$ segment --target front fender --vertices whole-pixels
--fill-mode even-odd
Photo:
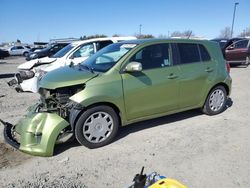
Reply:
[[[61,131],[69,125],[69,123],[62,118],[56,114],[52,113],[32,113],[34,114],[29,114],[23,119],[19,121],[17,125],[15,125],[15,130],[16,134],[20,137],[20,145],[19,149],[24,152],[32,155],[45,156],[52,156],[53,154],[55,142],[56,142],[57,138]]]
[[[119,109],[122,125],[126,124],[126,115],[124,106],[123,89],[121,77],[119,73],[115,74],[108,75],[101,75],[87,82],[85,88],[81,91],[70,97],[71,100],[82,105],[83,107],[87,107],[100,103],[107,103],[111,104],[115,106]]]

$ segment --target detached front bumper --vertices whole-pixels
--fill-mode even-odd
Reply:
[[[30,112],[22,119],[15,125],[5,122],[1,120],[1,121],[5,126],[4,131],[4,135],[6,142],[15,148],[32,155],[45,156],[52,156],[54,151],[54,147],[57,139],[62,130],[69,126],[69,123],[62,118],[56,114],[52,113],[46,113],[44,112],[40,113]]]
[[[14,138],[12,134],[14,126],[12,124],[5,122],[4,121],[0,119],[0,121],[4,126],[4,138],[7,143],[16,149],[19,149],[20,145],[20,143]]]

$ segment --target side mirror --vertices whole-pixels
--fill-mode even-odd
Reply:
[[[233,50],[235,47],[235,45],[231,45],[226,49],[229,50]]]
[[[125,68],[125,72],[141,72],[142,70],[142,64],[138,62],[131,62],[128,64],[127,65]]]

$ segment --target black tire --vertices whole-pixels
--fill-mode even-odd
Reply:
[[[208,115],[216,115],[224,111],[226,106],[227,97],[227,93],[225,89],[226,88],[222,86],[218,86],[212,89],[207,97],[207,98],[202,110],[203,112],[204,113]],[[224,98],[224,101],[220,103],[221,106],[216,109],[211,107],[212,106],[211,101],[211,96],[216,93],[220,92],[222,98],[222,94]]]
[[[250,56],[247,56],[246,59],[246,65],[248,66],[250,63]]]
[[[82,113],[82,114],[77,121],[75,128],[75,136],[77,140],[80,144],[85,146],[91,149],[101,147],[106,145],[112,142],[112,141],[115,137],[118,131],[119,123],[119,119],[117,114],[114,110],[114,109],[108,106],[100,105],[102,106],[96,106],[86,110],[86,111]],[[90,141],[85,137],[90,137],[87,133],[83,133],[85,123],[87,124],[89,119],[89,118],[93,117],[94,119],[94,115],[99,115],[98,113],[102,114],[107,114],[110,116],[107,119],[113,122],[112,130],[108,133],[107,134],[108,130],[105,134],[109,135],[104,140],[97,143],[92,143],[95,141]],[[101,126],[101,128],[99,128],[95,128],[95,129],[96,133],[97,131],[96,129],[98,129],[99,132],[103,131],[104,134],[106,126],[107,125],[101,125],[101,123],[97,124],[93,126]],[[87,130],[94,127],[92,126],[85,125],[85,130],[87,126]],[[94,137],[92,137],[96,139],[98,138]],[[103,118],[107,117],[105,116],[106,117],[101,117]]]
[[[29,53],[28,52],[24,52],[23,55],[23,56],[27,57]]]

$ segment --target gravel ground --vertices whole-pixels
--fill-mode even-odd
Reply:
[[[106,187],[113,188],[124,187],[131,182],[135,174],[139,172],[143,165],[147,173],[155,171],[168,177],[174,178],[192,188],[226,187],[250,187],[250,113],[249,109],[250,103],[249,97],[250,89],[250,68],[237,67],[231,69],[231,75],[233,79],[232,102],[224,113],[211,117],[194,110],[138,123],[122,128],[115,142],[107,146],[97,149],[88,149],[74,142],[58,145],[54,156],[47,158],[29,156],[13,149],[4,143],[2,134],[3,126],[0,126],[0,187]],[[0,60],[0,118],[10,122],[14,123],[24,115],[27,108],[40,98],[37,94],[27,93],[17,93],[6,85],[6,81],[15,72],[17,65],[25,61],[24,58],[10,58],[6,60]]]

